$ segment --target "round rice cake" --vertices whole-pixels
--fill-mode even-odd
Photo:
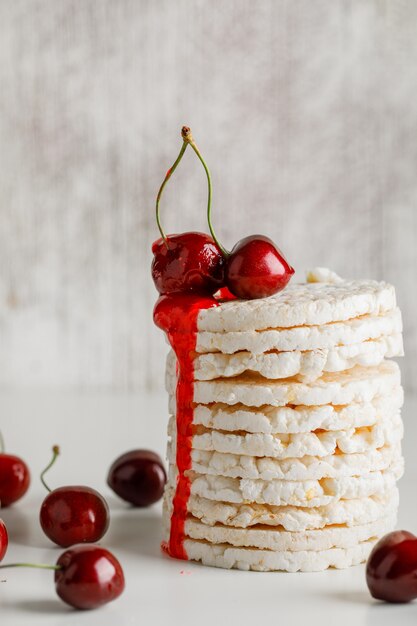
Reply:
[[[341,322],[333,322],[328,324],[309,326],[298,326],[287,328],[277,328],[262,330],[215,332],[201,331],[196,333],[196,352],[201,354],[215,352],[226,354],[231,354],[242,351],[257,355],[273,350],[278,351],[301,351],[323,349],[331,349],[337,346],[345,346],[402,333],[402,319],[400,309],[397,307],[380,315],[364,315]]]
[[[265,405],[258,408],[248,408],[241,404],[229,405],[222,403],[216,403],[209,405],[195,405],[193,413],[193,424],[213,429],[232,432],[239,431],[268,434],[283,433],[297,433],[310,432],[318,429],[327,430],[343,430],[373,425],[381,419],[397,414],[403,405],[404,397],[403,389],[399,386],[388,395],[377,396],[368,402],[356,403],[347,405],[289,406],[274,407]],[[176,398],[172,393],[169,397],[169,411],[172,415],[176,415]]]
[[[373,471],[361,476],[346,476],[338,478],[325,478],[318,480],[293,481],[285,480],[274,480],[266,481],[259,479],[242,479],[211,475],[197,474],[191,471],[187,472],[191,480],[190,493],[217,502],[228,502],[238,504],[252,503],[279,506],[318,507],[327,505],[337,500],[364,498],[393,489],[398,479],[402,476],[404,469],[403,459],[399,459],[385,471]],[[169,466],[169,480],[172,485],[176,485],[177,470],[175,466]]]
[[[357,365],[365,367],[376,366],[380,364],[384,358],[403,356],[403,343],[401,334],[395,334],[360,343],[306,351],[297,350],[284,352],[270,351],[266,353],[258,354],[243,351],[232,354],[214,353],[197,355],[193,362],[195,380],[202,381],[234,377],[247,372],[255,372],[264,378],[272,380],[288,378],[295,376],[304,381],[311,381],[317,379],[325,372],[338,372],[348,370]]]
[[[350,405],[292,406],[275,407],[266,405],[258,408],[248,408],[243,405],[230,405],[219,403],[208,405],[196,405],[193,412],[193,425],[230,432],[241,431],[252,433],[274,434],[279,433],[301,433],[310,432],[318,429],[327,430],[343,430],[370,426],[381,420],[398,413],[403,404],[404,396],[402,387],[397,387],[391,394],[384,396],[378,396],[367,402],[348,404]],[[171,394],[169,403],[170,413],[176,415],[176,398]]]
[[[191,469],[198,474],[218,475],[234,478],[243,478],[267,480],[288,480],[303,481],[311,479],[318,480],[325,478],[340,478],[346,476],[360,476],[365,475],[372,471],[382,471],[387,469],[394,463],[401,459],[401,445],[388,445],[362,453],[350,454],[333,454],[320,458],[309,456],[279,460],[268,457],[254,457],[196,450],[191,451]],[[175,446],[168,444],[167,459],[171,464],[175,464],[176,456]]]
[[[316,572],[331,568],[342,569],[365,562],[378,538],[378,536],[348,548],[332,548],[328,550],[316,551],[281,551],[261,550],[254,548],[238,548],[225,544],[211,544],[202,540],[184,539],[184,547],[189,560],[200,562],[204,565],[228,569],[233,569],[257,571]]]
[[[209,429],[200,426],[194,427],[194,431],[191,444],[193,449],[210,452],[217,452],[258,457],[269,457],[278,459],[295,458],[301,458],[307,456],[324,457],[337,453],[351,454],[367,452],[368,450],[380,448],[387,444],[395,444],[400,442],[403,436],[403,421],[398,413],[397,415],[382,420],[371,426],[337,431],[316,431],[308,433],[289,434],[285,433],[277,434],[231,433]],[[176,423],[175,418],[171,416],[168,428],[168,432],[175,448],[176,444]]]
[[[355,526],[372,522],[382,517],[396,513],[399,502],[399,491],[395,485],[392,489],[366,497],[355,499],[347,499],[334,500],[330,504],[318,507],[275,506],[251,503],[238,503],[216,502],[212,500],[191,494],[187,504],[187,509],[190,514],[207,525],[221,524],[238,528],[249,528],[256,525],[278,526],[293,532],[319,529],[331,525],[338,525]],[[168,484],[164,498],[168,501],[172,501],[174,494],[174,488]]]
[[[291,379],[269,381],[257,374],[246,373],[232,379],[220,379],[212,381],[194,381],[194,394],[193,399],[196,404],[222,403],[231,405],[240,404],[259,407],[265,405],[274,406],[297,405],[343,405],[354,403],[370,402],[377,396],[396,393],[400,384],[400,372],[398,364],[393,361],[383,361],[379,366],[366,368],[357,366],[345,372],[326,373],[320,378],[310,383],[306,383]],[[175,359],[170,359],[167,367],[166,386],[169,393],[174,395],[177,380]]]
[[[251,300],[236,300],[221,302],[219,306],[201,310],[197,316],[197,331],[224,332],[244,331],[319,325],[351,319],[366,315],[381,315],[396,308],[395,288],[387,283],[370,280],[344,280],[337,283],[292,283],[284,290],[270,297]]]
[[[206,541],[211,544],[227,544],[237,547],[249,547],[263,550],[282,551],[315,551],[328,550],[332,548],[346,548],[353,547],[363,541],[382,536],[395,528],[397,521],[396,513],[366,524],[351,527],[343,526],[329,526],[321,529],[296,532],[286,531],[278,527],[258,526],[249,529],[233,528],[221,525],[209,526],[193,518],[187,518],[184,531],[187,538]],[[165,526],[169,530],[170,520],[169,511],[165,511]]]

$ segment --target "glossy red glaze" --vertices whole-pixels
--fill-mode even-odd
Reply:
[[[372,597],[392,603],[405,603],[417,598],[417,537],[408,531],[394,531],[383,537],[374,547],[367,562],[366,571],[366,579]]]
[[[146,507],[158,501],[162,497],[166,481],[166,474],[162,460],[159,455],[151,451],[138,449],[126,453],[117,458],[111,466],[108,474],[107,483],[119,497],[137,507]]]
[[[27,464],[20,458],[10,454],[0,453],[0,505],[4,508],[19,500],[28,490],[30,483],[30,474]]]
[[[190,493],[190,480],[186,475],[187,470],[191,468],[191,449],[193,414],[194,379],[193,360],[195,354],[197,319],[200,310],[212,307],[218,304],[214,298],[193,296],[184,294],[161,296],[154,309],[154,320],[156,325],[166,332],[169,341],[176,355],[178,363],[176,398],[176,409],[177,443],[176,462],[178,469],[178,476],[175,495],[173,501],[173,511],[171,520],[169,544],[163,544],[162,549],[172,557],[186,560],[188,558],[184,546],[184,527],[187,514],[187,506]]]
[[[1,519],[0,522],[0,563],[4,557],[8,547],[8,535],[6,527],[3,521]]]
[[[94,609],[114,600],[121,595],[125,587],[124,573],[119,562],[113,554],[107,550],[98,546],[77,546],[64,552],[59,558],[56,564],[63,568],[55,571],[55,585],[57,594],[64,602],[77,609]]]
[[[230,292],[240,299],[254,299],[270,296],[282,290],[288,283],[294,273],[294,269],[290,266],[280,251],[270,239],[261,235],[253,235],[240,240],[233,248],[227,262],[225,281]]]
[[[206,295],[211,295],[224,285],[224,274],[225,260],[220,250],[211,237],[207,234],[195,232],[189,232],[180,234],[168,235],[166,244],[162,238],[153,243],[152,250],[154,256],[152,267],[152,276],[157,289],[160,294],[177,293],[183,292]]]
[[[104,498],[96,490],[82,486],[65,486],[51,491],[43,502],[40,512],[40,523],[43,530],[49,539],[61,547],[68,547],[80,543],[93,543],[100,540],[107,531],[109,524],[109,508]]]

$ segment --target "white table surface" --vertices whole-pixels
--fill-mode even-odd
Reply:
[[[2,571],[0,587],[0,626],[42,626],[66,624],[112,626],[138,625],[207,626],[230,624],[316,625],[329,624],[363,626],[411,625],[417,623],[417,604],[395,606],[374,602],[367,591],[363,566],[337,571],[308,574],[260,573],[221,570],[169,559],[160,553],[161,518],[159,505],[146,510],[131,509],[113,495],[105,483],[108,467],[119,454],[135,447],[148,447],[164,455],[167,414],[164,393],[157,396],[134,395],[130,396],[98,393],[21,392],[0,394],[0,423],[9,451],[20,455],[27,460],[32,472],[32,486],[26,497],[12,507],[1,511],[12,538],[5,561],[55,562],[62,549],[53,547],[43,535],[38,523],[38,511],[45,493],[37,475],[49,460],[51,445],[61,444],[62,455],[48,477],[51,487],[67,484],[88,484],[98,489],[108,498],[112,516],[110,530],[101,542],[118,556],[124,568],[127,583],[125,592],[119,600],[99,610],[88,612],[74,612],[55,596],[52,572],[20,569]],[[417,472],[415,414],[417,403],[415,398],[407,398],[404,412],[406,425],[405,451],[407,463],[406,477],[401,481],[401,501],[399,526],[417,532],[417,502],[414,478]]]

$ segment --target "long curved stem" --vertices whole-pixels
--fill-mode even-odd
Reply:
[[[53,454],[53,456],[50,462],[43,471],[40,476],[40,479],[42,483],[48,492],[51,492],[51,490],[45,481],[44,478],[45,475],[54,464],[56,460],[60,453],[60,449],[59,446],[53,446],[52,450]]]
[[[62,566],[58,565],[41,564],[23,563],[14,563],[10,564],[0,565],[0,569],[16,568],[21,567],[26,567],[39,569],[58,570],[62,569]]]
[[[167,240],[166,235],[162,227],[160,220],[160,211],[159,206],[161,197],[165,186],[179,164],[188,145],[186,141],[184,141],[182,147],[178,156],[173,165],[168,170],[160,188],[156,200],[156,220],[159,231],[163,240],[167,245]]]
[[[220,242],[217,237],[213,228],[211,218],[212,187],[211,175],[209,170],[193,138],[190,127],[183,126],[182,131],[182,136],[185,142],[189,143],[201,162],[204,168],[207,177],[208,187],[207,216],[210,232],[215,242],[225,257],[229,256],[229,253]]]

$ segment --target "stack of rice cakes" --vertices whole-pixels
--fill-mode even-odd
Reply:
[[[262,571],[319,571],[330,567],[343,568],[365,561],[376,540],[395,527],[398,504],[397,481],[404,471],[401,444],[403,429],[400,412],[403,401],[399,366],[388,358],[403,355],[401,315],[396,303],[394,287],[385,283],[367,280],[343,281],[326,269],[309,272],[307,283],[290,285],[286,290],[270,298],[251,301],[232,301],[199,313],[194,366],[194,402],[191,483],[184,542],[188,558],[212,566]],[[176,460],[176,359],[172,351],[167,362],[167,388],[170,394],[170,412],[168,454],[170,468],[164,503],[164,533],[168,541],[177,476]]]

